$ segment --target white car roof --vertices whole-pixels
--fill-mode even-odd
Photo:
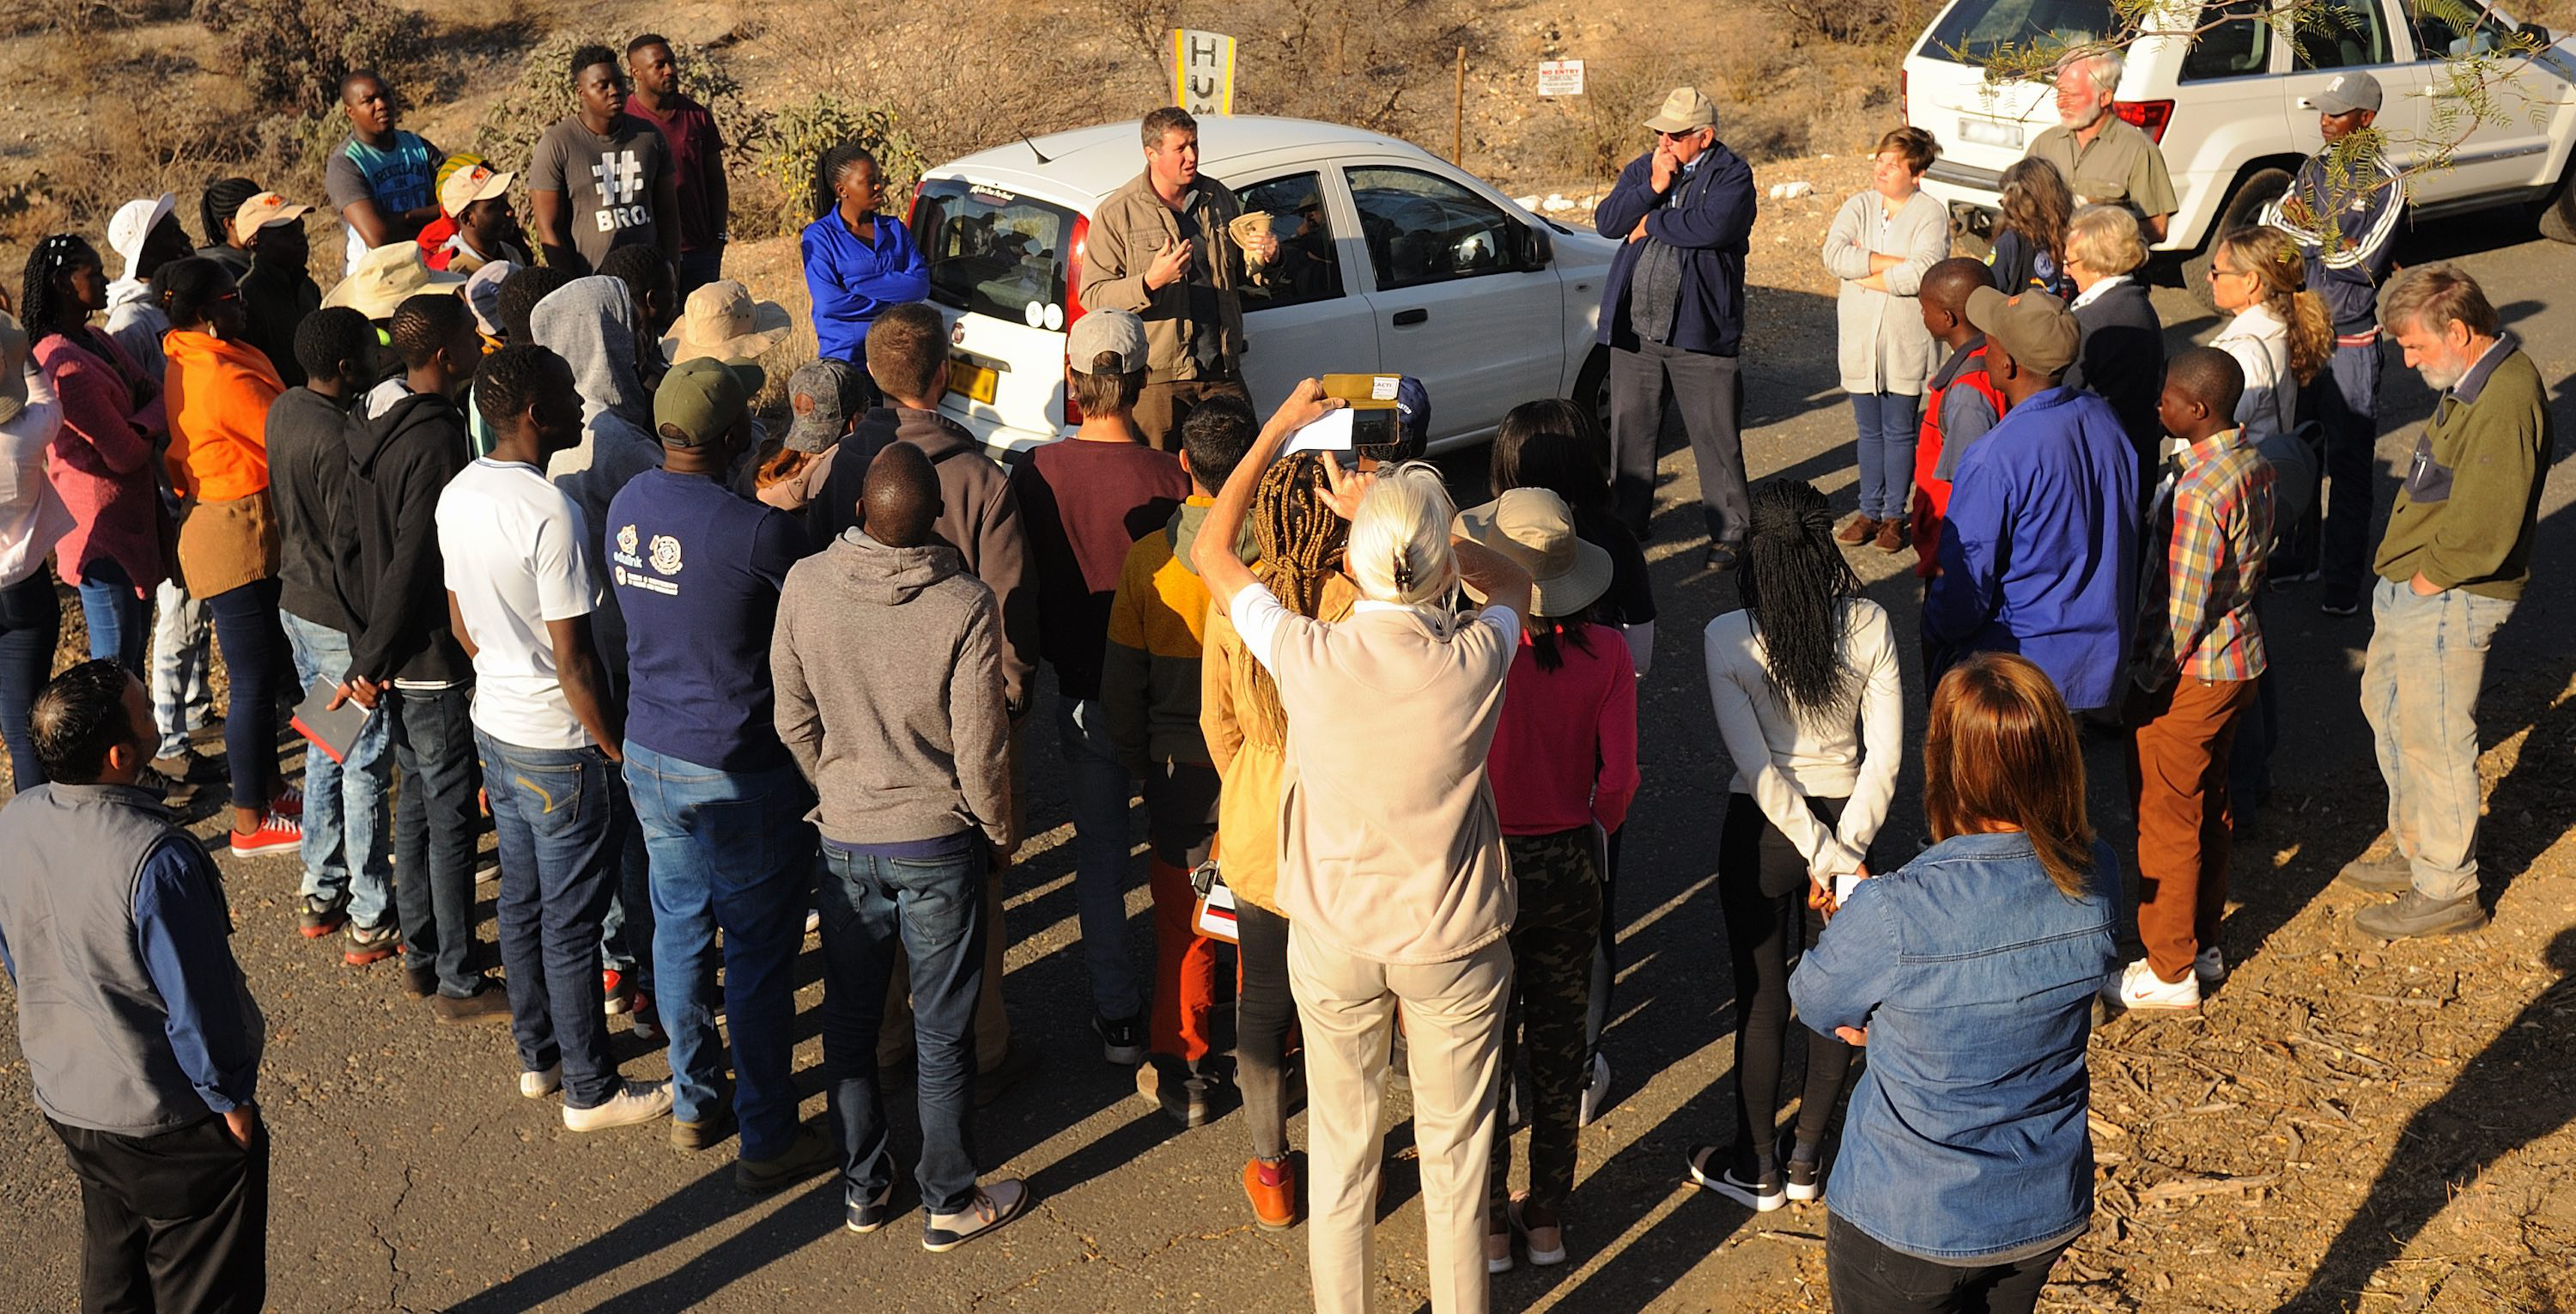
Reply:
[[[1095,204],[1144,171],[1139,118],[1049,134],[1032,140],[1048,162],[1040,165],[1027,143],[1017,140],[965,156],[930,171],[930,176],[958,176]],[[1348,151],[1389,150],[1418,155],[1419,148],[1396,139],[1346,125],[1281,117],[1209,115],[1199,118],[1202,171],[1225,181],[1229,164],[1287,150],[1327,155]]]

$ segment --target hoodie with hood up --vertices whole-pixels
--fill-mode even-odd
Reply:
[[[638,373],[636,312],[627,285],[614,277],[590,276],[577,279],[543,298],[530,313],[531,338],[565,359],[571,368],[584,411],[583,435],[577,446],[556,454],[547,465],[547,477],[579,506],[592,533],[602,537],[586,545],[601,603],[591,618],[600,660],[622,680],[627,662],[626,628],[610,579],[604,529],[611,500],[636,474],[662,466],[662,450],[652,428],[652,396]]]
[[[975,832],[996,848],[1013,844],[1007,705],[1004,698],[998,618],[990,588],[965,571],[957,551],[941,544],[891,549],[853,528],[790,569],[783,585],[771,647],[777,731],[820,800],[810,816],[828,842],[849,846],[907,845]]]
[[[464,416],[453,401],[439,393],[408,393],[368,420],[345,427],[351,463],[341,505],[338,582],[341,601],[352,623],[350,674],[427,686],[453,685],[471,680],[472,666],[451,631],[445,593],[445,572],[435,527],[435,508],[448,483],[468,463]]]

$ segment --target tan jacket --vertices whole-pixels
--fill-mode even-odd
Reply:
[[[1518,639],[1474,618],[1459,618],[1445,639],[1422,610],[1363,606],[1342,623],[1326,624],[1291,616],[1278,630],[1274,666],[1290,730],[1281,800],[1277,901],[1299,930],[1344,953],[1387,964],[1422,965],[1462,959],[1504,936],[1516,917],[1516,898],[1485,767]]]
[[[1148,175],[1142,173],[1105,199],[1093,216],[1084,253],[1083,279],[1078,293],[1084,308],[1130,310],[1144,321],[1148,342],[1149,383],[1191,380],[1204,376],[1199,360],[1188,349],[1198,327],[1189,318],[1188,280],[1178,280],[1158,290],[1148,290],[1143,275],[1159,252],[1182,239],[1178,220],[1152,189]],[[1245,344],[1239,288],[1252,278],[1228,227],[1242,210],[1231,189],[1203,174],[1196,181],[1193,214],[1206,244],[1219,310],[1219,352],[1226,378],[1238,377]]]
[[[1279,804],[1285,781],[1285,745],[1248,706],[1257,697],[1249,659],[1238,661],[1241,638],[1222,611],[1210,608],[1205,631],[1199,723],[1209,753],[1223,780],[1219,809],[1220,863],[1225,883],[1244,900],[1283,917],[1276,890],[1279,843]],[[1347,577],[1335,571],[1326,581],[1318,618],[1329,623],[1345,620],[1359,594]]]

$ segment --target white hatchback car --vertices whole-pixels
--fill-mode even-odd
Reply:
[[[1244,294],[1247,390],[1265,415],[1300,378],[1328,373],[1403,373],[1421,378],[1430,397],[1435,451],[1489,438],[1510,407],[1541,396],[1575,397],[1597,407],[1607,363],[1594,344],[1602,287],[1617,244],[1531,215],[1482,181],[1405,142],[1347,126],[1285,118],[1210,116],[1200,120],[1202,172],[1236,190],[1245,210],[1268,212],[1281,245],[1280,272]],[[1126,120],[985,150],[927,172],[914,197],[909,223],[930,267],[930,300],[952,324],[952,381],[942,409],[973,431],[998,458],[1068,436],[1065,329],[1084,312],[1076,296],[1091,212],[1145,167],[1137,122]]]

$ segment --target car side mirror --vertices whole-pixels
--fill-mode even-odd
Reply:
[[[1546,228],[1536,225],[1518,225],[1523,235],[1523,269],[1534,272],[1548,268],[1553,262],[1553,247],[1552,236]]]

